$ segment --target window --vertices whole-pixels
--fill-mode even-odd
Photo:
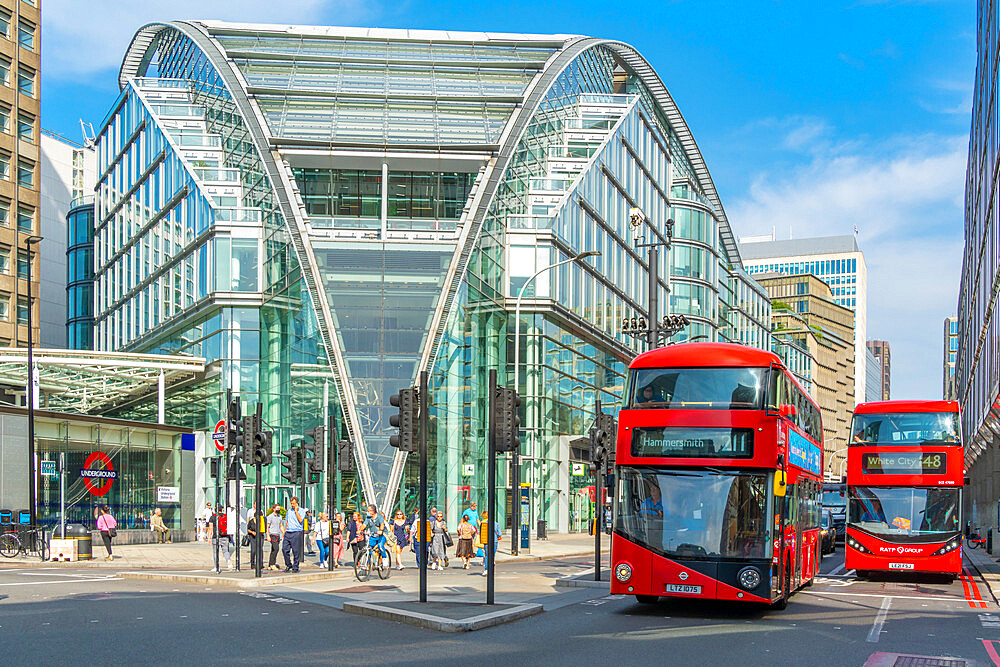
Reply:
[[[0,8],[0,35],[8,39],[10,35],[10,27],[12,16],[9,10]]]
[[[23,160],[18,162],[18,172],[17,179],[19,184],[23,186],[30,187],[33,185],[34,167],[35,165],[29,161]]]
[[[35,117],[32,115],[24,113],[19,113],[17,131],[20,138],[31,142],[34,138],[34,131]]]
[[[0,245],[0,273],[6,274],[10,274],[10,247],[5,245]]]
[[[9,321],[9,315],[10,295],[5,293],[0,293],[0,321]]]
[[[30,207],[18,207],[18,229],[25,232],[30,232],[34,231],[34,209]]]
[[[19,278],[27,279],[29,267],[28,262],[28,256],[26,251],[20,250],[18,252],[18,265],[17,269]]]
[[[629,400],[629,407],[720,409],[759,409],[763,400],[764,386],[763,378],[766,368],[695,368],[670,369],[638,369],[633,372],[631,384],[635,393]]]
[[[0,84],[9,86],[11,62],[7,57],[0,57]]]
[[[36,26],[32,22],[22,19],[20,19],[18,23],[18,41],[21,46],[29,50],[34,50]]]
[[[27,324],[28,320],[28,307],[26,298],[18,298],[18,324]]]
[[[0,151],[0,179],[9,180],[10,178],[10,154],[4,151]]]
[[[5,227],[9,226],[9,217],[10,201],[4,198],[0,198],[0,225]]]
[[[35,72],[33,69],[21,66],[18,71],[18,90],[23,94],[34,97]]]

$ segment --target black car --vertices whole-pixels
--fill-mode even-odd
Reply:
[[[838,541],[844,541],[846,537],[847,502],[846,485],[838,483],[824,483],[823,490],[823,498],[822,502],[824,511],[830,511],[833,515],[833,521],[832,525],[836,530],[836,537]]]
[[[833,512],[825,509],[822,513],[820,536],[821,544],[821,552],[823,555],[834,552],[836,548],[837,529],[834,522]]]

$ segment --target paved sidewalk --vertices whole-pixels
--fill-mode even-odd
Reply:
[[[173,569],[202,570],[206,571],[214,568],[213,552],[210,544],[202,542],[193,542],[166,544],[113,545],[114,561],[106,561],[103,545],[95,541],[93,548],[95,560],[78,562],[73,565],[88,565],[94,567],[167,570]],[[509,561],[526,562],[562,557],[587,555],[594,553],[594,539],[592,535],[570,534],[555,534],[546,540],[532,540],[530,553],[511,557],[509,550],[509,539],[501,540],[496,559],[498,563]],[[0,567],[9,564],[23,565],[26,561],[40,566],[38,559],[20,559],[0,559]],[[302,566],[303,571],[313,571],[318,555],[308,556]],[[244,548],[241,553],[241,568],[249,570],[249,549]],[[414,554],[407,550],[404,554],[404,566],[415,566]],[[602,539],[602,551],[607,552],[610,547],[610,537],[604,535]],[[269,556],[270,546],[265,544],[265,559]],[[49,563],[50,567],[61,567],[65,563]],[[455,559],[452,552],[451,559],[454,566]],[[278,562],[282,565],[283,559],[279,556]]]
[[[985,549],[970,549],[964,546],[963,551],[964,555],[973,565],[980,574],[982,578],[987,585],[994,600],[1000,602],[1000,565],[996,558],[996,554],[992,555],[986,553]]]

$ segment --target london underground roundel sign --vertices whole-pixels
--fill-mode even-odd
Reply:
[[[105,496],[111,489],[117,474],[113,467],[111,459],[103,452],[97,451],[92,453],[85,459],[83,469],[81,469],[80,474],[88,491],[93,495],[99,497]],[[99,463],[101,467],[94,465]]]
[[[226,444],[225,440],[226,436],[226,420],[220,420],[215,427],[212,437],[219,452],[224,452],[226,448]]]

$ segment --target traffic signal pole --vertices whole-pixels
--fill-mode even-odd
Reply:
[[[494,533],[494,528],[496,524],[496,428],[497,370],[492,368],[489,372],[488,429],[487,475],[487,510],[485,554],[485,560],[487,571],[486,603],[490,605],[494,604],[495,588],[495,555],[493,547],[497,537]]]
[[[602,481],[604,464],[603,460],[593,462],[596,464],[594,469],[595,479],[595,496],[594,507],[595,519],[594,523],[595,537],[595,566],[594,579],[597,583],[601,581],[601,534],[602,530],[601,521],[603,514]],[[600,417],[602,413],[602,405],[599,397],[595,401],[595,417],[597,420],[598,428],[600,428]]]
[[[426,371],[421,371],[419,382],[419,438],[420,477],[419,481],[420,491],[420,513],[419,517],[422,524],[418,528],[418,535],[422,538],[420,542],[420,548],[422,552],[419,559],[419,599],[421,603],[427,603],[427,573],[430,536],[427,529],[429,525],[427,502],[428,488],[427,471],[428,407],[428,375]],[[495,384],[495,369],[491,373],[491,382]]]
[[[332,572],[334,560],[332,556],[333,548],[333,540],[332,529],[335,516],[334,499],[334,487],[336,478],[339,474],[339,467],[337,463],[335,416],[331,414],[328,418],[327,438],[328,442],[327,493],[327,502],[329,506],[328,523],[329,528],[328,533],[329,546],[327,554],[327,570]]]

